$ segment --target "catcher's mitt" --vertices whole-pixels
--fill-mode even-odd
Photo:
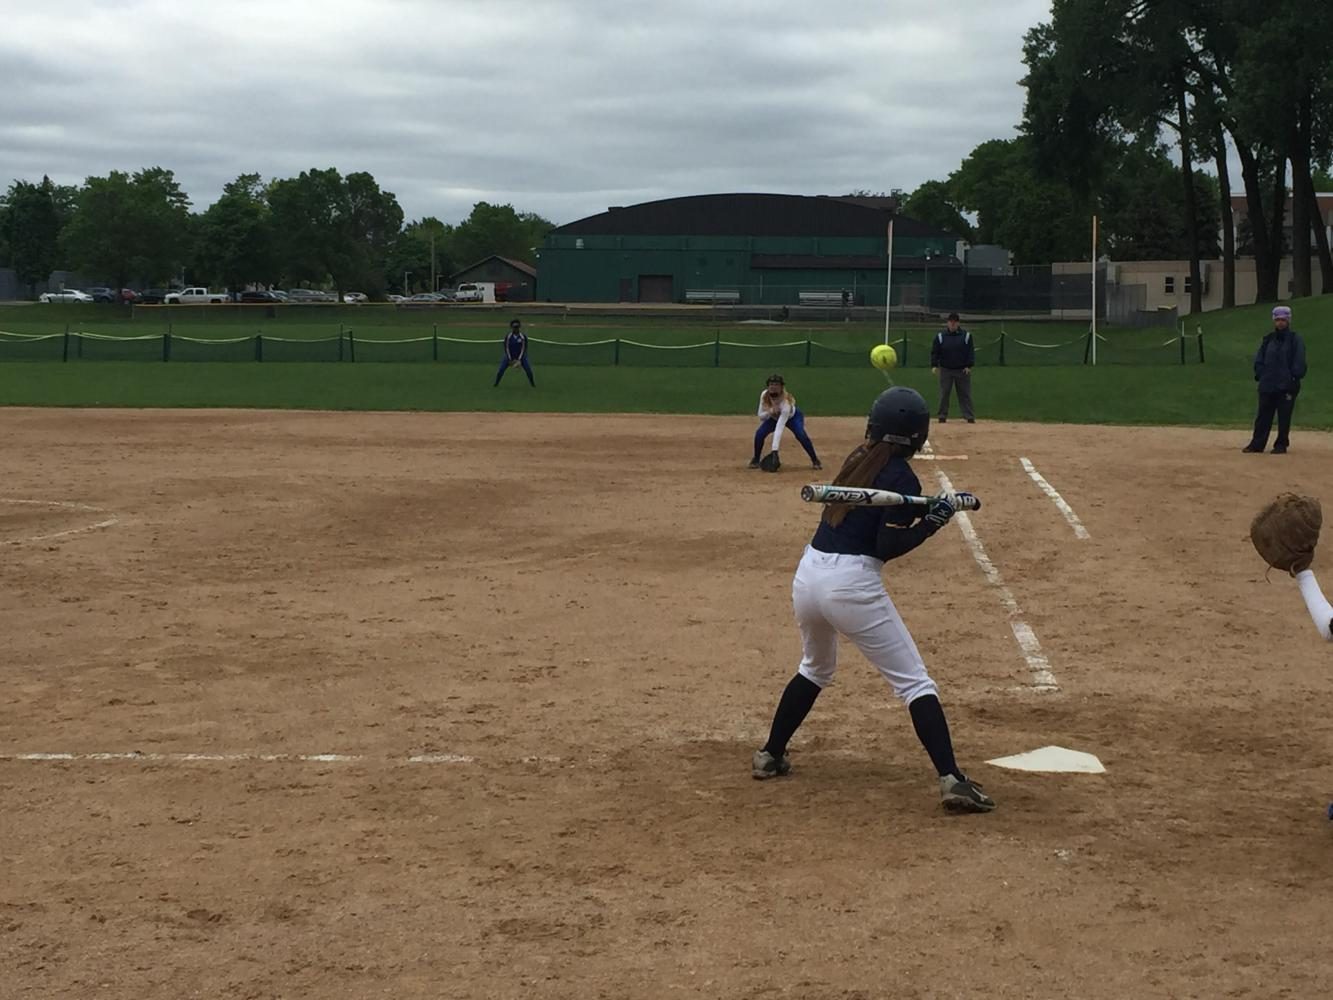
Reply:
[[[760,467],[762,471],[774,473],[780,469],[781,463],[779,453],[775,451],[771,451],[761,460]]]
[[[1319,499],[1283,492],[1255,515],[1251,525],[1250,536],[1255,548],[1269,566],[1284,570],[1293,575],[1311,567],[1323,520]]]

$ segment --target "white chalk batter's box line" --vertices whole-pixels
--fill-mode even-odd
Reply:
[[[0,544],[12,545],[53,540],[106,528],[119,523],[118,517],[112,516],[96,523],[52,533],[21,538],[0,540]],[[0,504],[20,506],[35,506],[95,513],[108,513],[104,508],[81,503],[65,501],[52,501],[10,498],[0,498]]]
[[[1086,528],[1071,507],[1060,494],[1038,471],[1030,460],[1025,457],[1020,457],[1019,462],[1029,477],[1054,504],[1070,525],[1076,537],[1083,540],[1089,539],[1090,535]]]
[[[427,753],[391,757],[360,754],[324,753],[309,754],[295,753],[220,753],[127,751],[123,752],[33,752],[0,754],[0,762],[126,762],[182,764],[195,763],[358,763],[439,765],[480,763],[479,758],[470,755],[447,753]],[[556,756],[527,756],[511,759],[511,763],[529,764],[538,763],[561,763],[563,758]]]

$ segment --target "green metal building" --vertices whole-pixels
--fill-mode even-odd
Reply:
[[[892,299],[894,306],[956,301],[962,285],[962,266],[955,256],[959,237],[897,214],[896,199],[766,194],[714,194],[662,200],[608,210],[555,229],[545,239],[538,259],[537,300],[556,302],[697,302],[750,305],[846,305],[884,307],[887,282],[888,223],[893,220],[893,264]]]

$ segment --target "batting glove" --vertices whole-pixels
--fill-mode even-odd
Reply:
[[[949,498],[941,496],[933,498],[925,516],[924,521],[932,526],[932,533],[945,526],[954,515],[956,510]]]

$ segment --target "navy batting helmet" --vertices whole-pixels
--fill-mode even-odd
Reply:
[[[509,325],[511,329],[518,329],[521,325],[521,321],[516,318],[511,320]]]
[[[882,441],[911,447],[918,451],[925,443],[928,436],[930,420],[929,407],[920,393],[914,389],[904,386],[896,386],[881,392],[872,405],[869,415],[866,434],[874,442]]]

